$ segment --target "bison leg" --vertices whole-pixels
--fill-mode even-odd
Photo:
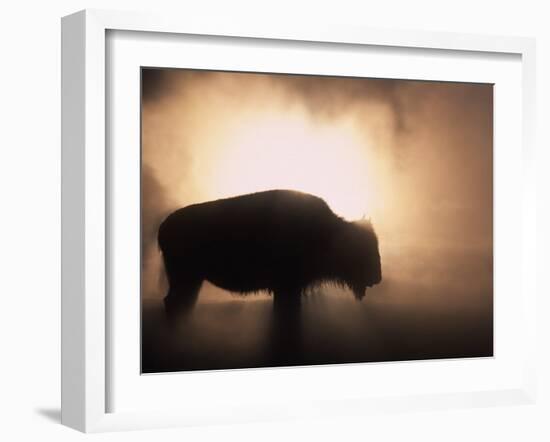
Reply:
[[[187,266],[177,260],[166,258],[164,260],[167,277],[169,284],[169,290],[164,300],[165,311],[169,317],[175,317],[183,314],[187,314],[191,312],[197,300],[202,282],[201,278],[197,277],[195,272],[186,271]]]
[[[164,299],[165,310],[168,315],[172,317],[179,316],[183,314],[187,314],[191,312],[198,298],[199,293],[202,281],[196,278],[189,278],[188,280],[178,281],[178,284],[171,284],[168,293]]]
[[[280,316],[293,316],[300,315],[301,305],[301,295],[300,291],[296,290],[276,290],[273,295],[273,310],[275,315]]]
[[[299,363],[302,353],[302,329],[301,306],[301,292],[298,290],[276,290],[273,295],[273,317],[272,328],[273,362],[277,365],[294,364]]]

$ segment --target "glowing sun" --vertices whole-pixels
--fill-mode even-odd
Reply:
[[[337,214],[348,219],[357,219],[369,212],[370,192],[368,150],[364,136],[359,136],[352,122],[340,121],[333,124],[320,123],[301,115],[283,114],[275,115],[271,114],[249,119],[243,119],[220,138],[222,145],[210,169],[209,184],[211,193],[222,197],[231,196],[271,189],[291,189],[310,193],[323,198]]]

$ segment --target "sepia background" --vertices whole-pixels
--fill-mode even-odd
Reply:
[[[381,361],[432,358],[492,356],[493,333],[492,284],[492,153],[493,85],[418,81],[153,69],[142,69],[142,371],[149,372],[275,365],[269,347],[271,299],[267,294],[239,297],[204,283],[194,315],[175,332],[165,327],[161,301],[167,291],[155,237],[160,221],[174,209],[194,203],[274,188],[302,190],[324,198],[337,214],[349,220],[370,217],[379,237],[383,279],[360,303],[344,290],[329,288],[310,294],[303,303],[303,353],[293,364]]]

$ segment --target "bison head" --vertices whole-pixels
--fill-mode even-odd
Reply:
[[[381,263],[378,245],[378,239],[371,222],[362,220],[355,222],[344,222],[339,230],[338,234],[334,238],[334,264],[338,269],[339,279],[352,290],[357,299],[362,299],[367,288],[379,283],[382,279],[381,270]]]

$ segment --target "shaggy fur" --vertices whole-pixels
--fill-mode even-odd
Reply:
[[[273,190],[187,206],[174,212],[166,218],[159,228],[158,239],[170,288],[164,302],[168,312],[190,309],[196,301],[202,281],[206,280],[223,289],[243,294],[264,290],[274,293],[275,304],[299,304],[300,295],[313,285],[327,282],[349,287],[358,299],[363,298],[366,288],[381,282],[381,268],[377,237],[371,224],[365,221],[348,222],[334,214],[324,200],[309,194],[286,190]]]

